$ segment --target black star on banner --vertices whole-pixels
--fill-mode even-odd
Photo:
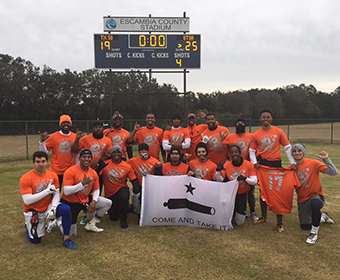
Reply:
[[[189,185],[185,185],[186,189],[187,188],[186,192],[190,192],[193,196],[193,190],[197,188],[192,187],[192,185],[190,182]]]

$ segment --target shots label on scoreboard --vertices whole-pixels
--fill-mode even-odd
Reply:
[[[200,68],[200,50],[201,40],[200,35],[194,34],[171,35],[163,34],[122,34],[118,35],[108,34],[94,34],[95,52],[95,68],[147,68],[151,69],[156,68]]]

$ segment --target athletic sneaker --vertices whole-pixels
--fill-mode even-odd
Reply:
[[[250,214],[250,216],[254,221],[258,221],[259,219],[259,217],[255,214],[257,213],[253,212]]]
[[[259,224],[263,223],[268,222],[268,218],[264,219],[266,218],[262,217],[257,220],[255,220],[254,219],[253,224]]]
[[[329,224],[335,224],[334,220],[331,218],[330,217],[325,211],[324,214],[323,212],[321,216],[324,220],[324,223]]]
[[[277,228],[278,232],[282,233],[283,231],[284,233],[284,227],[282,223],[281,224],[277,224]]]
[[[101,232],[105,229],[99,228],[93,223],[90,222],[86,224],[85,229],[89,231],[96,232]]]
[[[49,221],[46,226],[46,229],[47,233],[51,233],[52,230],[56,227],[57,227],[57,219],[53,219],[55,220],[49,220]]]
[[[63,241],[63,245],[72,250],[73,250],[78,248],[72,240],[68,238],[69,239],[67,239]]]
[[[318,239],[318,235],[315,233],[310,233],[309,237],[307,238],[306,243],[310,244],[314,244],[317,240]]]
[[[85,225],[87,223],[88,219],[88,215],[84,215],[81,220],[80,223],[81,225]]]

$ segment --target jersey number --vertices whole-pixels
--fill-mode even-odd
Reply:
[[[272,190],[273,188],[273,183],[274,179],[276,181],[278,181],[277,190],[279,191],[281,187],[283,179],[283,177],[281,176],[275,176],[273,179],[273,176],[269,176],[270,189]]]

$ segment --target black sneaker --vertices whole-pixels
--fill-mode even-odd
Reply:
[[[120,224],[121,228],[124,229],[128,228],[127,220],[125,219],[121,219]]]

